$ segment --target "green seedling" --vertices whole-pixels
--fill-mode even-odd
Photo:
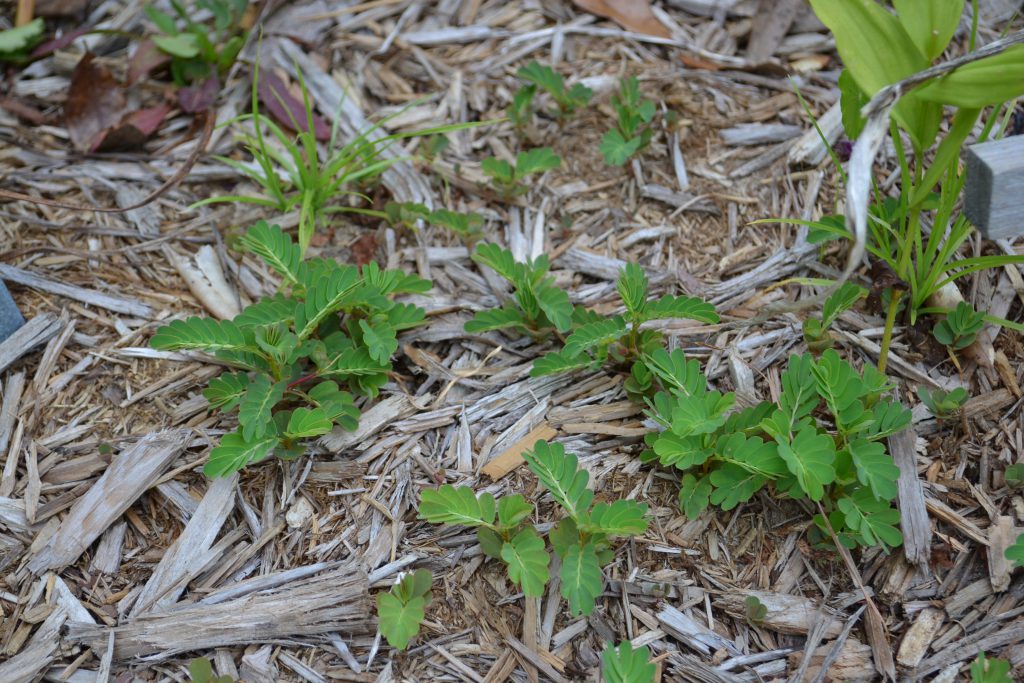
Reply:
[[[235,683],[236,680],[227,675],[215,677],[212,664],[208,658],[197,658],[190,663],[189,670],[190,678],[192,683]]]
[[[517,262],[511,252],[494,244],[481,244],[471,258],[478,263],[490,268],[514,286],[514,297],[498,309],[481,311],[465,324],[465,330],[470,333],[479,333],[492,330],[513,329],[529,334],[535,338],[541,338],[554,331],[567,331],[572,324],[573,308],[567,293],[557,287],[553,278],[548,275],[549,264],[546,254],[525,263]]]
[[[1013,680],[1010,675],[1011,666],[1010,662],[996,658],[987,658],[984,652],[979,652],[978,656],[972,663],[970,667],[971,683],[1012,683]]]
[[[934,417],[940,420],[948,419],[955,416],[969,397],[965,389],[958,387],[949,391],[941,389],[930,390],[922,386],[917,389],[918,396]]]
[[[867,290],[853,283],[847,282],[837,289],[824,303],[821,318],[807,318],[803,324],[803,333],[805,341],[812,352],[819,353],[832,346],[834,341],[829,331],[831,327],[840,314],[849,309],[861,299],[867,295]]]
[[[45,29],[43,18],[37,18],[21,26],[0,31],[0,62],[20,63],[28,60],[33,49],[42,39]]]
[[[420,569],[412,573],[402,576],[389,592],[382,592],[377,595],[377,608],[380,633],[385,637],[390,645],[399,650],[407,649],[409,643],[419,632],[420,626],[425,618],[425,611],[432,601],[431,587],[432,577],[430,570]]]
[[[646,505],[630,500],[594,503],[594,494],[587,486],[590,475],[578,467],[578,460],[559,444],[538,441],[523,456],[529,468],[566,514],[547,534],[547,542],[562,561],[559,574],[561,595],[568,601],[570,615],[590,615],[604,586],[602,567],[613,559],[612,538],[641,535],[647,530]],[[443,485],[438,490],[423,490],[418,517],[429,522],[475,528],[483,553],[504,563],[511,581],[520,588],[526,597],[542,597],[550,577],[550,557],[541,533],[526,521],[534,514],[533,506],[521,495],[506,496],[496,501],[490,493],[475,494],[471,488]]]
[[[533,112],[532,105],[537,89],[535,85],[528,85],[522,87],[514,94],[513,98],[506,111],[507,116],[517,130],[524,130],[531,122]]]
[[[1020,534],[1017,538],[1013,545],[1007,548],[1005,552],[1005,557],[1013,563],[1015,567],[1020,567],[1024,566],[1024,534]]]
[[[431,212],[425,205],[414,202],[389,202],[385,205],[384,214],[389,224],[394,227],[412,230],[417,228],[420,223],[427,221]]]
[[[397,333],[422,323],[426,315],[420,307],[392,302],[395,294],[427,292],[430,282],[397,270],[382,270],[372,261],[359,269],[327,259],[302,260],[301,249],[279,227],[260,222],[239,240],[244,249],[261,257],[282,279],[281,292],[248,306],[236,318],[226,321],[196,317],[174,321],[158,330],[149,343],[155,349],[204,351],[237,370],[212,379],[203,393],[212,408],[225,412],[237,410],[239,428],[225,435],[213,450],[203,472],[212,477],[227,475],[273,454],[290,459],[306,452],[302,441],[328,433],[336,425],[352,431],[357,427],[359,414],[351,393],[374,398],[387,380],[391,367],[390,358],[398,348]]]
[[[609,362],[629,368],[631,375],[625,388],[634,397],[643,395],[654,388],[655,377],[642,359],[663,344],[663,336],[659,331],[641,328],[645,322],[662,319],[689,319],[706,323],[717,323],[720,319],[712,306],[694,297],[667,295],[648,301],[649,279],[638,264],[628,264],[620,273],[617,283],[617,289],[625,309],[623,314],[607,318],[579,307],[573,312],[573,330],[560,351],[549,353],[535,361],[531,373],[533,377],[588,368],[595,369]]]
[[[938,341],[953,350],[959,350],[971,345],[976,339],[979,332],[983,329],[985,322],[985,315],[976,311],[968,302],[960,301],[956,308],[949,312],[944,319],[934,325],[933,334]]]
[[[384,214],[389,223],[393,226],[408,229],[416,229],[419,224],[423,222],[450,230],[468,243],[474,243],[482,234],[482,229],[484,222],[483,216],[474,212],[466,213],[460,213],[444,209],[430,210],[422,204],[411,202],[398,203],[394,202],[388,202],[385,207]]]
[[[561,165],[561,158],[553,152],[552,148],[544,147],[521,152],[517,156],[515,166],[506,161],[491,157],[484,159],[481,163],[481,171],[491,179],[491,183],[504,198],[511,198],[525,193],[529,189],[522,181],[530,175],[541,173],[557,168]]]
[[[1004,481],[1010,488],[1019,488],[1024,486],[1024,463],[1015,463],[1006,467],[1003,475]]]
[[[594,91],[579,83],[567,89],[563,77],[549,67],[533,61],[526,66],[519,69],[517,75],[529,84],[515,95],[518,102],[513,101],[513,109],[521,122],[527,116],[535,93],[539,90],[546,92],[550,96],[557,108],[553,113],[559,119],[571,118],[577,110],[588,105]],[[510,118],[514,114],[510,112]]]
[[[194,9],[189,9],[179,0],[169,0],[174,14],[168,14],[149,4],[143,9],[160,33],[151,39],[158,49],[170,57],[170,73],[176,84],[183,86],[202,80],[212,75],[224,75],[233,64],[245,42],[245,32],[240,30],[241,20],[249,3],[245,0],[196,0]],[[207,10],[212,14],[213,24],[207,25],[193,21],[198,10]]]
[[[619,93],[612,97],[612,105],[617,114],[617,127],[607,132],[602,139],[599,149],[608,165],[621,166],[631,157],[649,144],[652,134],[650,125],[655,113],[655,105],[653,101],[642,99],[639,88],[639,82],[635,76],[621,80]]]
[[[602,671],[604,683],[653,683],[656,670],[656,665],[650,662],[650,651],[648,647],[644,646],[634,649],[630,641],[624,641],[615,647],[610,642],[602,654]]]
[[[696,518],[711,504],[728,511],[747,501],[770,483],[780,496],[821,503],[840,543],[848,547],[879,545],[886,549],[902,544],[898,511],[892,507],[899,471],[886,451],[884,439],[909,425],[911,412],[881,395],[890,388],[884,376],[868,366],[859,374],[831,348],[815,359],[809,354],[791,356],[781,379],[782,392],[777,404],[768,402],[734,412],[735,396],[710,390],[696,360],[687,360],[681,351],[653,350],[643,360],[666,389],[649,398],[647,414],[664,430],[644,437],[649,449],[641,457],[683,471],[679,502],[686,517]],[[821,534],[828,533],[824,518],[814,519]]]
[[[762,624],[767,616],[767,607],[761,602],[757,596],[753,595],[748,595],[744,601],[744,608],[745,618],[749,626],[757,626]]]
[[[424,140],[421,154],[422,158],[428,162],[432,162],[436,159],[449,147],[450,143],[449,139],[443,134],[428,135]]]

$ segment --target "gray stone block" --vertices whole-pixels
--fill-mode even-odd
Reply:
[[[4,341],[12,334],[25,324],[25,320],[3,282],[4,281],[0,281],[0,342]]]

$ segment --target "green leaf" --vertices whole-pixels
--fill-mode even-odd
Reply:
[[[793,355],[789,358],[787,370],[781,374],[782,393],[779,399],[779,407],[791,429],[802,418],[808,415],[818,403],[819,399],[815,391],[815,380],[812,372],[813,360],[810,354],[804,354],[800,356]]]
[[[860,398],[864,392],[863,382],[849,363],[841,358],[834,349],[827,349],[811,367],[817,392],[825,401],[836,421],[837,430],[844,434],[851,433],[867,426],[870,417],[865,410]]]
[[[802,492],[815,501],[820,501],[824,495],[824,487],[835,479],[835,445],[828,435],[818,433],[814,427],[806,426],[797,433],[791,445],[784,442],[777,443],[779,457],[783,459],[789,470],[794,476]]]
[[[247,231],[239,240],[240,247],[259,256],[272,268],[280,274],[289,282],[293,284],[298,284],[302,259],[302,249],[277,225],[270,226],[266,221],[262,220]]]
[[[530,174],[541,173],[561,166],[561,158],[555,154],[551,148],[546,147],[542,147],[519,153],[516,160],[515,173],[515,178],[521,178]]]
[[[559,558],[563,558],[568,550],[580,542],[580,534],[577,526],[574,520],[570,517],[565,517],[558,521],[548,534],[548,539],[554,551]]]
[[[648,288],[648,279],[641,266],[635,263],[627,263],[626,267],[620,270],[616,285],[617,290],[630,316],[639,318],[644,309],[647,300]]]
[[[863,439],[857,439],[848,444],[859,481],[870,489],[876,498],[888,501],[895,498],[897,494],[897,483],[900,473],[892,458],[887,452],[883,444]]]
[[[643,142],[640,135],[627,140],[618,129],[612,129],[605,133],[599,146],[599,150],[605,159],[606,164],[613,166],[623,166],[629,158],[639,150]]]
[[[501,183],[512,183],[515,179],[515,172],[512,166],[509,162],[492,157],[489,157],[482,160],[481,165],[481,171],[486,175]]]
[[[465,323],[464,328],[466,332],[472,334],[512,327],[528,327],[527,323],[520,310],[507,305],[503,308],[480,311],[475,314],[473,318]]]
[[[564,348],[561,352],[550,352],[535,360],[530,373],[530,377],[539,377],[557,373],[574,371],[588,367],[593,361],[588,356],[581,354],[568,354]]]
[[[910,424],[912,416],[911,411],[905,408],[898,402],[889,400],[880,400],[872,408],[872,421],[864,435],[868,439],[879,440],[902,431]]]
[[[224,412],[228,412],[239,404],[244,395],[249,383],[249,376],[243,372],[229,373],[225,372],[210,381],[207,387],[203,392],[203,396],[207,399],[212,409],[219,409]]]
[[[570,616],[588,615],[593,611],[597,598],[603,590],[603,576],[594,544],[590,542],[584,544],[576,543],[567,548],[562,558],[562,564],[559,574],[561,581],[561,594],[568,600]]]
[[[897,547],[902,544],[902,536],[897,526],[900,519],[899,512],[891,507],[887,501],[876,499],[867,488],[856,491],[852,496],[840,498],[836,504],[844,516],[846,527],[857,534],[866,546],[880,545],[886,550],[891,547]]]
[[[295,329],[300,340],[304,340],[314,333],[324,319],[341,309],[360,283],[359,274],[355,267],[345,266],[332,271],[327,277],[314,283],[304,283],[307,287],[306,300],[297,307],[295,317]]]
[[[572,323],[573,306],[567,293],[554,285],[552,278],[548,278],[538,286],[535,293],[538,305],[557,330],[566,331],[571,327]]]
[[[189,59],[199,56],[200,52],[200,48],[196,36],[190,33],[182,33],[175,35],[160,35],[152,37],[153,43],[162,51],[174,57]]]
[[[946,0],[939,2],[928,0],[893,0],[899,21],[918,49],[929,63],[941,55],[952,38],[958,25],[964,9],[965,0]]]
[[[477,539],[481,546],[481,549],[484,554],[494,559],[501,559],[501,552],[504,542],[500,535],[492,529],[487,527],[478,527],[476,530]]]
[[[509,282],[514,282],[519,276],[522,265],[517,263],[512,253],[496,244],[484,243],[478,246],[472,258],[476,262],[489,267]]]
[[[646,519],[647,505],[631,500],[617,500],[610,504],[597,503],[590,512],[589,521],[581,525],[584,531],[592,533],[600,533],[610,536],[631,536],[642,535],[648,527],[648,520]]]
[[[557,99],[564,99],[565,95],[565,87],[563,78],[549,67],[541,64],[535,61],[531,61],[528,65],[520,68],[517,73],[518,77],[538,87],[547,92]]]
[[[269,455],[271,451],[278,443],[276,431],[254,440],[247,440],[237,431],[223,435],[220,444],[211,450],[210,457],[203,470],[205,475],[211,478],[217,478],[240,470],[248,464],[259,461]]]
[[[912,92],[919,97],[932,102],[967,108],[980,108],[1015,99],[1024,93],[1024,45],[1013,45],[1003,52],[964,65],[946,75],[924,84]]]
[[[432,573],[426,569],[418,569],[413,572],[404,575],[399,582],[392,587],[391,593],[397,597],[403,602],[406,602],[413,598],[421,597],[425,599],[428,606],[432,599],[431,593],[433,578]]]
[[[404,603],[391,593],[382,593],[377,594],[377,607],[380,632],[392,647],[403,650],[407,647],[412,638],[418,635],[420,624],[425,618],[426,599],[420,597],[414,598]]]
[[[677,318],[682,319],[688,319],[711,324],[720,322],[720,318],[712,305],[694,297],[665,295],[649,303],[645,311],[644,320]]]
[[[1020,487],[1024,482],[1024,463],[1015,463],[1006,467],[1003,474],[1004,481],[1009,487],[1013,488]]]
[[[851,282],[846,282],[828,297],[823,305],[822,318],[822,325],[825,329],[829,328],[840,314],[851,307],[860,299],[867,296],[867,290]]]
[[[319,408],[311,409],[300,407],[293,410],[284,433],[285,437],[290,439],[307,438],[321,435],[331,431],[333,424],[323,409]]]
[[[851,140],[857,140],[865,124],[865,120],[861,114],[861,110],[869,100],[855,80],[849,69],[845,69],[839,74],[838,83],[840,94],[840,105],[843,127],[847,136]],[[828,217],[824,217],[820,220],[825,221]],[[819,241],[823,240],[815,238]]]
[[[484,223],[484,218],[479,214],[473,212],[466,214],[438,208],[429,214],[430,223],[449,229],[464,237],[479,234]]]
[[[481,526],[491,526],[495,518],[495,501],[492,495],[485,492],[477,496],[471,488],[467,487],[456,488],[446,484],[435,490],[427,488],[422,492],[418,518],[434,523],[474,527]]]
[[[241,427],[241,433],[246,441],[253,441],[267,433],[272,421],[271,412],[273,408],[283,397],[287,385],[285,381],[274,382],[266,375],[258,374],[250,382],[239,404],[238,420]]]
[[[533,507],[522,495],[517,494],[502,497],[498,500],[497,509],[499,523],[499,527],[504,530],[511,529],[517,526],[531,515],[533,511]]]
[[[979,652],[978,656],[972,663],[970,669],[971,679],[971,683],[1012,683],[1013,680],[1010,675],[1011,663],[1001,659],[996,658],[988,659],[984,652]]]
[[[398,348],[398,343],[394,328],[384,325],[371,326],[366,320],[359,320],[358,324],[362,333],[362,340],[371,358],[382,364],[388,363],[391,356]]]
[[[671,414],[671,431],[678,436],[688,436],[712,433],[724,424],[726,419],[725,414],[733,405],[735,401],[735,395],[731,393],[723,395],[716,391],[706,391],[701,394],[679,397],[676,402]]]
[[[1013,545],[1007,548],[1005,552],[1005,557],[1012,562],[1016,567],[1024,566],[1024,534],[1020,534],[1017,538]]]
[[[709,479],[705,476],[698,479],[693,474],[685,474],[682,479],[679,495],[679,504],[685,516],[691,520],[696,519],[709,505],[712,486]]]
[[[178,31],[175,19],[170,15],[159,10],[154,5],[146,5],[143,9],[148,17],[161,32],[170,35],[176,35]]]
[[[332,422],[340,424],[344,428],[353,432],[358,426],[359,410],[354,404],[352,395],[348,392],[341,392],[336,382],[327,380],[319,383],[307,392],[309,399],[319,408],[323,410],[326,417]]]
[[[665,431],[658,435],[653,443],[653,450],[662,465],[675,467],[682,470],[686,470],[704,464],[713,454],[711,450],[705,446],[703,439],[699,436],[680,436],[669,431]]]
[[[647,645],[634,649],[629,641],[624,641],[617,647],[607,647],[602,654],[603,670],[603,678],[606,683],[653,683],[657,665],[649,662],[650,652]]]
[[[664,386],[674,394],[690,396],[702,393],[706,390],[707,380],[701,371],[700,361],[693,359],[687,359],[684,352],[680,349],[675,349],[670,353],[661,347],[648,354],[644,354],[643,358],[646,366],[656,375]]]
[[[150,341],[150,346],[155,349],[166,350],[202,350],[213,352],[224,350],[258,352],[252,331],[243,329],[231,321],[220,321],[210,318],[189,317],[185,320],[176,320],[158,329]]]
[[[550,559],[543,540],[532,527],[526,527],[509,541],[504,543],[501,550],[501,558],[507,565],[510,579],[521,587],[526,597],[543,597],[545,587],[549,579],[548,567]]]
[[[36,18],[22,26],[0,31],[0,55],[6,56],[28,50],[41,38],[45,29],[43,18]]]
[[[234,324],[242,328],[283,324],[288,325],[292,323],[297,304],[296,299],[279,294],[270,297],[265,297],[243,309],[241,313],[232,320]]]
[[[573,454],[566,454],[562,444],[538,440],[531,449],[524,451],[523,457],[529,468],[562,508],[578,522],[587,511],[593,499],[593,492],[587,488],[589,474],[584,470],[578,470],[578,459]]]
[[[626,322],[620,315],[615,317],[581,325],[571,334],[567,337],[562,353],[569,357],[576,356],[594,348],[608,345],[618,340],[627,331]]]

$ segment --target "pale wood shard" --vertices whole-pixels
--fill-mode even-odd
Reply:
[[[116,573],[120,567],[125,534],[127,527],[127,522],[118,522],[106,530],[101,537],[90,567],[95,571],[111,575]]]
[[[44,313],[35,316],[0,344],[0,372],[4,371],[20,358],[34,349],[57,335],[66,323],[56,315],[49,313]]]
[[[741,619],[746,619],[746,608],[744,602],[748,596],[755,596],[767,609],[767,615],[759,625],[765,628],[787,634],[806,635],[822,617],[829,620],[823,633],[825,638],[835,638],[842,631],[843,623],[837,614],[832,610],[811,599],[800,596],[764,591],[747,590],[742,592],[726,594],[718,598],[715,603],[727,612]]]
[[[821,668],[832,649],[830,644],[824,644],[817,648],[811,656],[810,664],[806,671],[806,680],[863,681],[872,681],[879,680],[879,674],[872,661],[871,647],[850,637],[843,645],[836,660],[827,670],[827,678],[822,678]],[[805,655],[801,650],[790,655],[791,664],[798,665]]]
[[[241,302],[237,293],[228,283],[216,253],[210,245],[204,245],[191,257],[183,256],[169,247],[164,248],[165,255],[174,266],[193,294],[214,317],[221,319],[232,319],[241,312]]]
[[[787,160],[792,165],[801,166],[805,165],[815,167],[824,161],[831,148],[843,133],[842,116],[839,100],[837,101],[817,120],[818,126],[808,127],[801,137],[791,146],[787,154]]]
[[[1011,573],[1014,565],[1006,558],[1005,552],[1016,540],[1018,535],[1012,517],[1005,515],[1000,515],[993,522],[988,530],[989,545],[986,550],[988,558],[989,578],[994,592],[1004,592],[1010,587]]]
[[[545,422],[539,425],[526,435],[514,443],[501,453],[490,460],[481,469],[481,474],[489,477],[493,480],[500,479],[524,463],[522,452],[531,449],[538,440],[551,440],[558,432]]]
[[[934,639],[945,620],[945,614],[943,610],[932,607],[926,607],[919,612],[911,627],[906,632],[900,644],[897,654],[896,661],[902,668],[913,669],[918,666],[933,643]]]
[[[741,124],[731,128],[719,130],[719,133],[724,143],[731,146],[752,146],[782,142],[792,139],[802,134],[803,130],[802,126],[783,124]]]
[[[803,0],[780,0],[776,2],[760,2],[753,18],[757,30],[752,30],[746,54],[748,60],[755,64],[765,61],[774,55],[783,41],[801,10],[805,7]]]
[[[15,283],[68,298],[118,313],[150,319],[153,315],[153,308],[134,299],[106,294],[93,290],[50,279],[10,265],[0,264],[0,278]]]
[[[700,653],[707,654],[723,648],[731,654],[736,655],[741,654],[733,643],[697,620],[687,615],[671,605],[665,605],[656,615],[660,628],[674,638]]]
[[[135,617],[148,612],[164,611],[173,606],[191,579],[218,557],[210,549],[235,503],[235,492],[238,476],[234,474],[213,481],[182,533],[165,553],[133,605],[130,616]]]
[[[338,453],[347,448],[352,447],[363,448],[356,445],[369,446],[368,439],[376,434],[395,421],[411,416],[420,409],[405,396],[396,394],[379,401],[360,415],[358,428],[354,431],[347,431],[337,426],[332,431],[321,438],[320,444],[330,452]],[[429,397],[425,397],[424,402],[429,401]]]
[[[188,433],[184,430],[169,430],[149,434],[115,457],[108,468],[85,495],[74,504],[57,531],[46,544],[28,563],[29,570],[37,574],[49,570],[62,568],[73,562],[126,510],[150,487],[171,462],[181,454],[188,442]]]
[[[190,650],[274,642],[282,639],[320,637],[335,632],[351,635],[371,632],[375,625],[368,599],[367,578],[356,561],[312,578],[215,604],[193,604],[131,618],[113,629],[73,622],[68,625],[68,639],[74,642],[84,642],[97,651],[105,647],[110,631],[115,633],[114,659],[118,661],[153,655],[162,658]]]
[[[917,473],[917,465],[915,445],[916,438],[914,428],[910,427],[888,438],[889,449],[895,463],[900,471],[898,482],[898,498],[901,526],[904,539],[904,553],[907,560],[927,571],[931,549],[932,530],[930,525],[922,486]]]
[[[0,406],[0,456],[4,456],[7,452],[11,437],[13,433],[20,403],[25,384],[25,372],[16,372],[7,377],[3,387],[2,402]]]
[[[25,647],[19,652],[5,661],[0,661],[0,681],[7,683],[33,683],[39,680],[40,674],[53,662],[60,644],[60,631],[67,619],[67,614],[62,608],[56,607],[36,631]]]

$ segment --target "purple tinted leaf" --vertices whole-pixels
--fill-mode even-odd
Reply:
[[[170,62],[171,57],[159,49],[151,39],[147,38],[139,43],[129,61],[127,76],[127,84],[132,85],[153,71]]]
[[[83,26],[67,32],[50,40],[44,42],[37,46],[32,52],[30,56],[34,59],[48,55],[71,44],[74,40],[90,31],[90,27]]]
[[[199,84],[178,90],[178,104],[185,113],[195,113],[205,111],[215,102],[220,90],[220,81],[215,73]]]
[[[300,131],[304,132],[308,130],[308,123],[304,103],[290,94],[281,79],[271,72],[266,71],[261,74],[257,87],[260,100],[275,119],[289,129],[295,131],[297,126]],[[319,140],[330,140],[331,131],[330,126],[318,115],[314,111],[312,118],[315,137]]]

